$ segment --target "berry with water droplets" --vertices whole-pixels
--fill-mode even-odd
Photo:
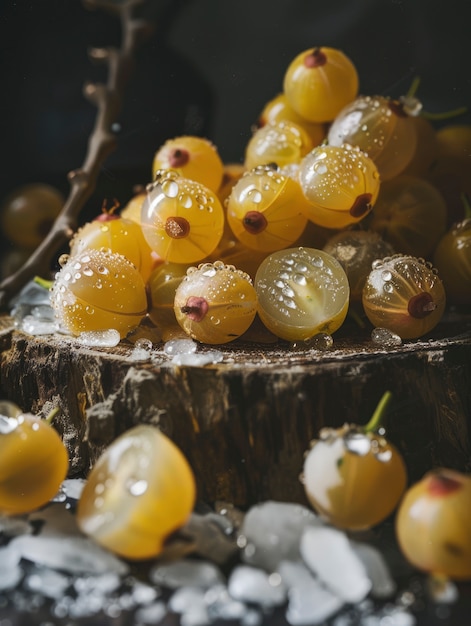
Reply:
[[[404,104],[400,101],[381,96],[361,96],[346,106],[343,110],[339,112],[329,129],[328,136],[328,144],[334,146],[341,146],[346,143],[352,145],[357,146],[369,156],[375,163],[383,181],[393,178],[403,171],[414,155],[417,143],[416,127]]]
[[[407,469],[403,458],[399,450],[372,426],[379,421],[391,397],[391,393],[385,392],[369,424],[364,427],[353,424],[346,424],[340,428],[322,428],[319,438],[311,442],[311,446],[305,457],[302,478],[306,495],[313,508],[323,517],[337,527],[354,531],[367,529],[376,525],[388,517],[395,509],[407,485]]]
[[[257,309],[257,298],[250,276],[232,266],[226,265],[219,260],[212,263],[204,263],[195,268],[189,268],[186,275],[177,288],[175,296],[174,309],[178,323],[189,336],[198,341],[210,344],[223,344],[235,340],[248,330],[255,317]]]
[[[270,252],[291,246],[303,232],[307,222],[304,212],[307,202],[298,183],[290,178],[283,175],[274,167],[266,166],[258,166],[243,175],[234,187],[227,201],[227,221],[236,238],[246,246],[255,250],[266,252]]]
[[[108,446],[91,470],[77,505],[77,522],[80,529],[102,546],[128,559],[137,560],[152,558],[160,554],[169,535],[179,529],[188,519],[194,506],[196,490],[194,475],[188,462],[180,449],[156,427],[144,424],[136,426],[124,433]]]
[[[436,270],[422,259],[406,255],[396,254],[373,263],[373,268],[368,276],[363,290],[362,299],[364,311],[373,326],[389,329],[404,339],[412,339],[420,337],[432,330],[442,318],[446,302],[445,290]]]
[[[280,167],[299,162],[313,147],[311,138],[303,128],[295,123],[287,120],[267,124],[255,131],[246,146],[244,165],[247,171],[259,165],[266,165],[273,163]]]
[[[348,279],[340,263],[330,255],[320,250],[300,247],[277,251],[269,255],[260,265],[255,278],[255,287],[258,298],[258,313],[265,326],[276,336],[289,341],[305,340],[319,333],[332,334],[343,324],[347,313],[349,301],[349,290]]]
[[[142,226],[145,238],[152,249],[166,262],[186,263],[191,264],[202,260],[213,252],[220,241],[223,233],[225,218],[223,208],[216,194],[208,188],[197,182],[181,176],[171,170],[164,170],[159,172],[154,183],[148,187],[148,194],[142,208]]]
[[[187,135],[167,140],[157,151],[154,157],[152,169],[154,179],[159,170],[172,169],[184,177],[198,182],[215,192],[219,189],[223,176],[224,165],[216,148],[209,140],[197,136]]]
[[[299,169],[299,181],[302,189],[309,202],[306,212],[306,217],[314,223],[327,228],[340,229],[358,222],[365,218],[371,211],[377,199],[380,187],[380,178],[374,162],[364,153],[359,149],[346,144],[341,146],[320,146],[314,149],[301,161]]]
[[[124,256],[106,249],[87,249],[74,256],[64,256],[62,267],[56,275],[51,291],[51,303],[57,320],[61,327],[75,335],[88,331],[115,329],[123,337],[138,326],[147,311],[147,298],[144,280],[134,265]]]

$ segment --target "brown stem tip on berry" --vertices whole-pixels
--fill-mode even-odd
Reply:
[[[426,292],[421,293],[416,295],[411,298],[408,303],[408,312],[411,317],[418,319],[422,319],[426,317],[435,310],[437,306],[432,297],[430,293]]]
[[[260,234],[267,226],[267,221],[264,215],[258,211],[250,211],[245,214],[243,221],[243,225],[246,231],[253,235]]]
[[[184,149],[177,148],[173,150],[169,157],[169,166],[172,168],[179,168],[187,164],[189,160],[189,152]]]
[[[431,476],[428,486],[429,493],[433,496],[441,497],[446,496],[454,492],[462,487],[462,485],[459,481],[452,477],[439,472]]]
[[[365,215],[370,211],[372,207],[371,203],[372,197],[372,193],[365,193],[358,196],[355,200],[349,212],[353,217],[361,217]]]
[[[202,321],[208,311],[209,307],[208,302],[204,298],[196,296],[192,296],[188,298],[185,306],[181,307],[181,312],[186,315],[193,321],[198,322]]]
[[[314,68],[325,65],[327,61],[327,58],[320,48],[314,48],[314,50],[304,58],[304,63],[305,67],[310,68]]]
[[[165,224],[165,231],[168,236],[174,239],[181,239],[187,237],[190,231],[190,223],[185,218],[178,216],[168,217]]]

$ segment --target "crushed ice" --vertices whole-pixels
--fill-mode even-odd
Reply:
[[[198,344],[192,338],[183,338],[179,337],[168,340],[163,347],[163,351],[167,356],[171,357],[170,363],[179,366],[185,366],[202,367],[206,365],[218,363],[223,361],[224,355],[220,350],[213,349],[202,352],[198,352]]]
[[[159,559],[147,564],[137,578],[128,563],[104,550],[82,535],[77,527],[73,510],[85,484],[83,479],[67,479],[62,485],[65,502],[56,501],[33,513],[15,518],[0,517],[0,605],[15,611],[48,611],[52,622],[54,618],[70,620],[98,616],[104,621],[132,614],[135,626],[159,623],[170,614],[178,615],[181,626],[204,626],[225,621],[246,626],[261,626],[274,613],[281,624],[284,619],[291,626],[308,626],[328,622],[335,626],[352,626],[360,623],[366,626],[412,626],[417,622],[412,609],[418,598],[444,603],[456,601],[456,588],[452,585],[432,592],[424,587],[398,591],[387,562],[379,550],[369,543],[352,540],[344,532],[331,527],[303,505],[285,502],[267,501],[251,507],[245,514],[227,504],[216,511],[207,506],[204,514],[194,513],[183,531],[194,543],[194,554],[181,553],[172,560]]]

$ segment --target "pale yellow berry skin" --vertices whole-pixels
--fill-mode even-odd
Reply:
[[[447,577],[458,580],[471,580],[471,476],[457,471],[445,468],[439,468],[428,473],[419,481],[410,487],[405,494],[399,507],[395,523],[397,539],[401,550],[410,563],[419,569],[433,575]]]
[[[305,119],[311,122],[323,123],[332,121],[344,106],[355,99],[358,93],[359,81],[357,70],[351,60],[340,50],[328,47],[320,47],[306,50],[297,55],[290,63],[285,73],[283,81],[283,91],[289,103],[295,111]]]
[[[224,165],[216,147],[208,139],[190,135],[186,135],[167,140],[155,153],[152,166],[152,173],[154,178],[159,169],[172,169],[176,171],[182,176],[202,184],[217,193],[223,179]],[[184,163],[178,163],[179,159],[174,155],[185,152]]]
[[[56,276],[51,291],[51,303],[57,320],[62,328],[77,336],[83,332],[116,329],[123,338],[132,330],[137,327],[147,311],[147,298],[144,280],[134,265],[124,256],[106,249],[87,249],[79,254],[69,257]]]
[[[16,416],[19,425],[9,433],[0,433],[0,514],[7,515],[18,515],[30,512],[44,505],[58,493],[62,481],[66,478],[69,463],[67,451],[57,431],[46,421],[30,414],[21,414]]]
[[[167,537],[182,526],[188,519],[193,509],[196,495],[196,485],[192,470],[186,458],[178,447],[156,427],[149,425],[139,425],[122,434],[107,448],[91,470],[77,506],[77,523],[82,532],[94,539],[98,544],[123,557],[133,560],[141,560],[155,557],[161,553]]]
[[[280,168],[290,164],[297,164],[313,147],[312,139],[305,129],[294,122],[287,120],[283,120],[267,124],[256,130],[250,139],[246,147],[244,165],[247,171],[257,166],[276,163]]]
[[[342,430],[326,429],[331,433],[330,437],[314,441],[305,459],[303,477],[306,496],[314,509],[331,523],[340,528],[355,531],[368,529],[380,523],[394,511],[407,485],[407,472],[404,460],[395,446],[378,435],[361,433],[356,434],[365,450],[362,454],[348,448],[345,437],[352,427],[346,425]]]
[[[219,260],[212,263],[205,263],[189,269],[186,276],[178,286],[175,295],[174,310],[177,321],[183,330],[191,337],[200,342],[210,344],[224,344],[235,340],[248,330],[254,320],[257,310],[257,296],[251,280],[248,275],[232,266],[227,266]]]

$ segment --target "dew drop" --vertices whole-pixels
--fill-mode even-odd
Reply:
[[[389,329],[380,327],[374,328],[371,334],[371,338],[374,343],[383,347],[393,347],[402,345],[402,340],[399,335],[398,335]]]

